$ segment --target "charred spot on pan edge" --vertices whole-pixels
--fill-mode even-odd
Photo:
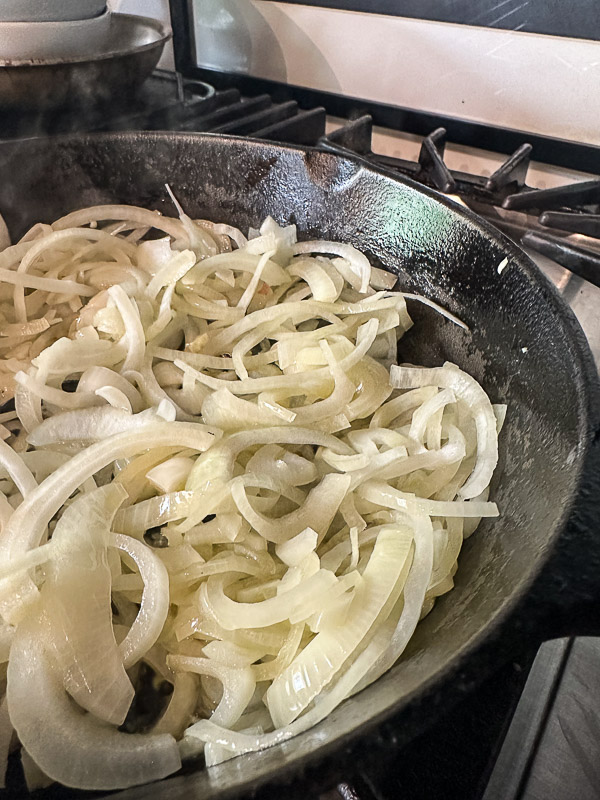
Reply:
[[[247,183],[252,187],[256,186],[269,175],[270,171],[274,167],[278,160],[277,155],[262,159],[258,159],[248,172],[246,178]]]

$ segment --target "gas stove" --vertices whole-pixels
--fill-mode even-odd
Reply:
[[[110,105],[65,113],[4,115],[0,121],[0,143],[18,138],[84,131],[131,130],[203,131],[257,137],[290,144],[312,146],[359,158],[438,190],[490,221],[526,249],[576,314],[600,365],[600,189],[598,148],[592,144],[575,145],[534,132],[529,134],[482,124],[464,126],[460,120],[426,111],[406,111],[324,92],[193,66],[181,3],[171,1],[178,72],[156,70],[133,103],[120,104],[118,97]],[[583,800],[593,783],[599,736],[594,737],[589,694],[585,710],[573,700],[576,686],[600,664],[600,648],[584,639],[548,643],[536,654],[534,648],[503,668],[434,727],[401,752],[390,751],[389,758],[371,764],[366,755],[352,775],[328,773],[315,785],[302,782],[286,790],[291,800],[313,797],[323,800],[389,800],[402,796],[413,799],[458,798],[465,800],[529,800],[536,797],[561,797],[557,775],[548,785],[548,768],[558,752],[572,785],[584,784],[577,796]],[[585,717],[593,733],[582,739],[578,733]],[[274,797],[267,788],[259,795],[264,800]]]

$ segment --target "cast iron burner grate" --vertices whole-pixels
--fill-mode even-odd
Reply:
[[[370,115],[362,115],[335,130],[321,140],[321,145],[333,152],[349,155],[356,154],[366,158],[373,164],[402,174],[444,193],[457,195],[474,211],[524,245],[550,258],[591,283],[600,286],[600,180],[593,180],[547,189],[533,189],[525,183],[532,154],[532,145],[524,142],[489,178],[448,169],[444,161],[446,131],[439,127],[423,139],[417,162],[376,154],[371,150],[372,122]]]
[[[114,98],[109,105],[99,105],[72,110],[59,110],[40,113],[14,113],[0,115],[0,141],[79,132],[135,130],[171,130],[209,132],[252,136],[301,145],[314,145],[325,132],[325,109],[321,107],[302,110],[296,101],[275,102],[267,93],[250,97],[244,96],[236,89],[217,90],[202,81],[182,80],[172,72],[157,70],[143,86],[133,103]]]
[[[296,100],[278,101],[268,93],[245,97],[236,87],[219,90],[201,81],[182,78],[174,73],[157,70],[142,88],[133,104],[121,102],[116,98],[107,106],[34,114],[3,114],[0,119],[0,140],[88,131],[127,130],[179,130],[243,135],[291,144],[315,146],[345,155],[358,155],[378,166],[404,175],[447,194],[457,195],[475,212],[487,219],[514,239],[552,259],[593,284],[600,286],[600,179],[543,190],[533,189],[526,184],[528,167],[533,153],[531,144],[523,143],[489,178],[448,169],[444,161],[446,131],[439,127],[424,137],[417,162],[375,154],[372,149],[372,118],[367,113],[351,119],[326,136],[326,109],[322,106],[302,108]]]

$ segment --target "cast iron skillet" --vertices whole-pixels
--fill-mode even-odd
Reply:
[[[587,628],[600,574],[600,545],[597,532],[600,474],[598,451],[600,423],[597,373],[584,336],[568,308],[525,255],[491,226],[435,193],[352,160],[321,152],[231,137],[169,133],[128,133],[19,143],[1,147],[0,210],[15,237],[36,221],[49,222],[72,209],[98,203],[133,203],[174,213],[163,186],[166,180],[190,215],[229,222],[244,229],[258,225],[268,213],[280,222],[296,222],[301,238],[316,237],[354,243],[376,263],[398,274],[400,288],[422,292],[443,304],[470,325],[469,333],[411,303],[409,309],[417,324],[400,343],[400,360],[430,365],[452,360],[481,381],[493,401],[509,403],[502,437],[500,466],[491,491],[501,510],[501,519],[484,522],[462,550],[454,591],[442,598],[417,631],[401,663],[311,731],[266,752],[235,759],[208,771],[189,771],[154,786],[130,789],[118,798],[224,798],[321,767],[330,759],[343,760],[409,741],[524,643]]]

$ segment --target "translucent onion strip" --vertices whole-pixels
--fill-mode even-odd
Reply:
[[[397,661],[407,645],[418,623],[433,566],[433,529],[430,519],[424,516],[407,518],[402,515],[398,520],[404,523],[409,522],[413,525],[415,547],[412,565],[404,587],[402,612],[386,648],[378,657],[361,680],[355,690],[358,691],[377,679]]]
[[[65,691],[44,649],[44,636],[41,626],[33,619],[20,626],[13,645],[8,670],[7,700],[10,717],[21,742],[40,768],[51,778],[65,785],[95,791],[122,788],[160,779],[179,770],[181,763],[175,739],[169,735],[126,734],[103,724],[76,708]]]
[[[243,485],[239,478],[234,480],[231,485],[231,495],[241,515],[268,541],[280,543],[295,536],[309,526],[322,538],[327,530],[341,502],[347,493],[350,483],[350,476],[331,474],[323,477],[320,483],[312,489],[301,507],[280,518],[270,519],[254,510],[246,495]]]
[[[169,608],[169,578],[166,568],[155,553],[145,545],[131,537],[120,534],[112,534],[109,542],[129,555],[135,562],[144,585],[140,608],[134,622],[119,647],[124,666],[129,667],[146,654],[158,639],[166,620]]]
[[[19,455],[5,442],[0,440],[0,467],[7,472],[9,477],[13,481],[24,498],[28,496],[33,490],[37,488],[37,482]]]
[[[312,253],[335,254],[348,261],[350,265],[352,272],[356,275],[357,281],[355,288],[362,293],[366,292],[369,285],[371,274],[371,266],[367,258],[359,251],[351,245],[333,242],[317,241],[309,241],[295,244],[292,251],[296,254],[301,253]]]
[[[169,657],[169,666],[175,670],[185,670],[201,675],[208,675],[217,679],[223,685],[223,693],[220,701],[210,718],[216,724],[231,727],[242,715],[254,693],[256,684],[252,670],[248,667],[231,667],[207,658],[195,658],[175,655]]]
[[[477,381],[454,365],[446,364],[442,367],[428,369],[393,366],[391,370],[391,383],[397,388],[411,389],[417,386],[432,385],[451,390],[467,405],[473,415],[477,431],[477,461],[472,473],[460,491],[460,496],[467,500],[480,494],[489,483],[498,460],[498,449],[496,429],[496,418],[489,398]]]
[[[411,551],[412,539],[411,533],[399,528],[384,528],[379,534],[369,562],[357,587],[348,612],[349,621],[343,626],[324,629],[309,643],[284,671],[277,676],[267,691],[266,698],[275,726],[282,727],[288,724],[300,714],[314,697],[321,692],[371,629],[380,615],[388,616],[385,611],[386,604],[392,607],[403,588],[402,572]]]
[[[277,596],[260,602],[250,603],[242,603],[231,600],[224,591],[226,581],[219,576],[211,576],[206,583],[206,599],[217,620],[225,629],[234,630],[241,628],[259,628],[266,627],[288,619],[306,619],[321,607],[325,599],[332,599],[342,593],[347,587],[347,582],[339,581],[330,571],[321,570],[288,591]]]
[[[106,722],[122,724],[134,696],[134,689],[124,669],[112,629],[111,596],[111,576],[107,560],[107,547],[111,522],[118,507],[126,496],[125,490],[117,484],[110,484],[80,497],[66,509],[56,527],[53,538],[53,556],[47,568],[47,578],[41,593],[41,600],[50,628],[49,645],[63,674],[65,687],[81,706]]]

